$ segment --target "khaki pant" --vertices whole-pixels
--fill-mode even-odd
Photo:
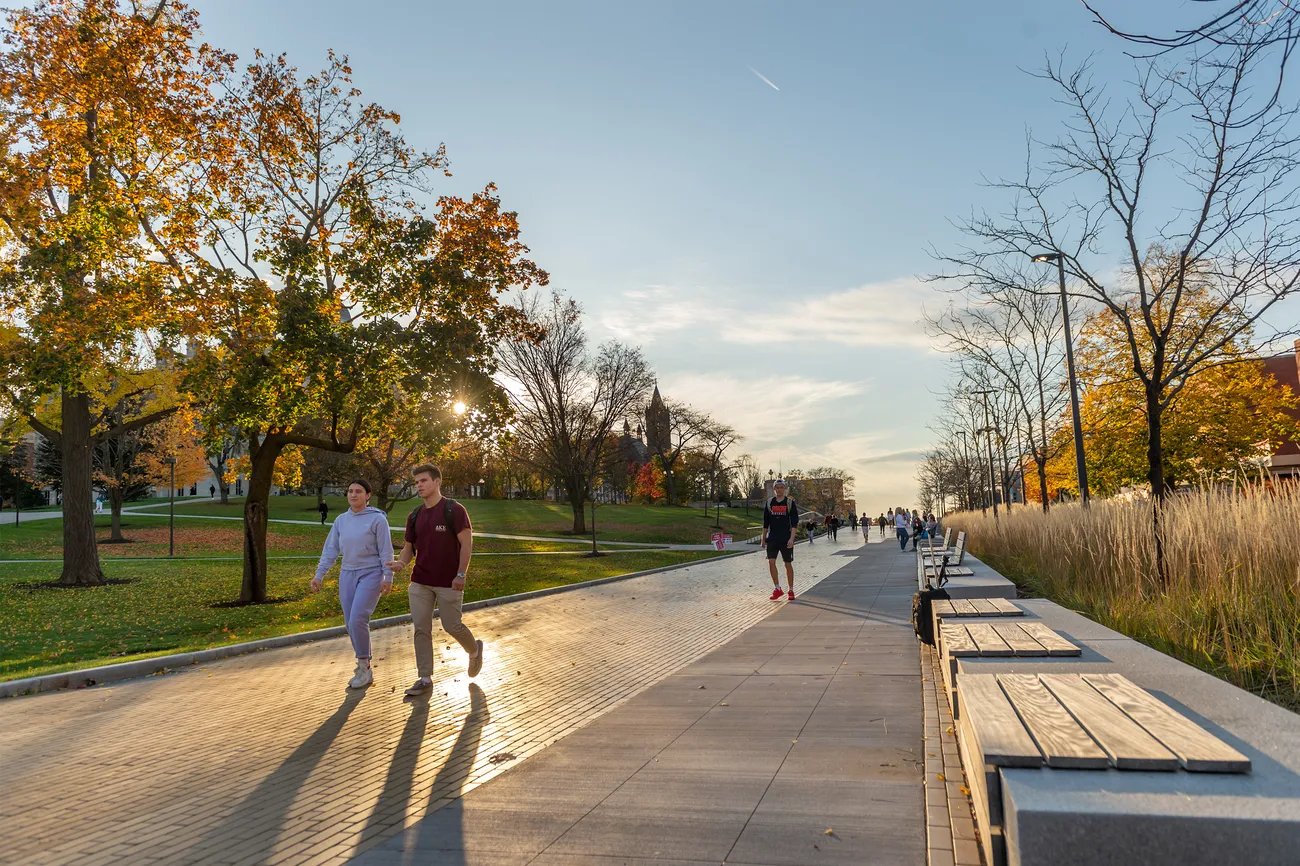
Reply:
[[[432,628],[433,612],[436,605],[443,630],[454,638],[472,656],[477,650],[477,644],[472,632],[462,621],[463,592],[455,591],[447,587],[434,587],[412,582],[409,586],[408,595],[414,628],[414,647],[419,677],[432,677],[434,661],[432,638]]]

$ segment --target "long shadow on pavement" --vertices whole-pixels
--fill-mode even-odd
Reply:
[[[223,857],[230,857],[255,838],[258,843],[240,854],[245,857],[261,851],[270,854],[282,831],[284,820],[298,793],[342,730],[349,716],[365,696],[365,690],[349,690],[341,705],[240,803],[228,817],[206,834],[191,850],[202,852],[220,851]],[[253,835],[245,836],[249,827],[254,828]]]
[[[350,862],[356,864],[392,864],[435,863],[439,866],[463,866],[466,862],[462,800],[459,795],[470,768],[476,760],[483,729],[490,720],[486,696],[478,684],[470,683],[471,708],[455,741],[430,786],[429,810],[416,824],[397,836],[359,855]],[[365,829],[399,822],[410,796],[429,711],[427,700],[421,700],[408,719],[378,802]],[[368,843],[364,829],[359,849]],[[453,800],[437,809],[437,800]]]

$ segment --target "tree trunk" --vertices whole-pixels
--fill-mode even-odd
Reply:
[[[1049,511],[1048,492],[1046,470],[1046,457],[1039,459],[1036,456],[1035,461],[1039,483],[1040,495],[1042,503],[1042,509],[1045,514]]]
[[[243,576],[239,601],[245,603],[262,603],[266,601],[267,562],[266,558],[268,505],[274,465],[285,444],[271,436],[255,447],[250,436],[250,458],[251,466],[243,512],[244,536]]]
[[[1159,394],[1149,388],[1146,395],[1146,408],[1148,423],[1148,478],[1152,492],[1152,525],[1155,554],[1156,573],[1158,586],[1163,590],[1167,585],[1162,528],[1160,518],[1166,491],[1163,463],[1162,432],[1162,408],[1159,401]]]
[[[93,506],[91,421],[88,395],[70,393],[65,387],[61,396],[62,429],[60,439],[62,461],[63,567],[59,583],[70,586],[100,586],[104,581],[99,559],[95,534]]]
[[[667,504],[672,505],[678,504],[677,492],[674,474],[673,470],[675,467],[671,465],[660,454],[662,467],[664,472],[664,479],[665,497]]]
[[[583,535],[587,533],[587,529],[585,521],[585,505],[586,497],[581,484],[571,481],[565,484],[573,514],[573,523],[572,532],[576,535]]]
[[[219,474],[217,477],[217,483],[219,494],[219,504],[224,505],[229,505],[229,494],[230,486]]]
[[[121,530],[121,518],[124,499],[124,492],[120,483],[109,489],[109,494],[111,517],[111,531],[110,542],[124,542]]]

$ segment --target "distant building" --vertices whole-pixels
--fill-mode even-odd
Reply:
[[[1300,340],[1296,340],[1291,352],[1264,359],[1265,369],[1281,384],[1287,386],[1296,394],[1300,395]],[[1300,443],[1290,440],[1284,440],[1280,444],[1272,446],[1268,467],[1273,477],[1300,478]],[[1287,410],[1287,414],[1300,420],[1300,409],[1296,410]]]

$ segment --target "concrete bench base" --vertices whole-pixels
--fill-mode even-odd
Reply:
[[[1245,776],[1105,770],[999,769],[1006,863],[1021,866],[1078,866],[1104,863],[1118,866],[1258,864],[1300,864],[1300,717],[1045,600],[1018,600],[1028,612],[1083,648],[1080,658],[956,658],[956,687],[967,673],[1120,673],[1250,758],[1253,772]]]

